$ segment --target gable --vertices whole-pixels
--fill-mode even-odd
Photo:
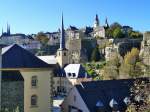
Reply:
[[[28,51],[19,46],[15,44],[16,45],[14,45],[7,49],[5,50],[7,51],[3,52],[2,57],[2,68],[46,68],[50,67],[50,65],[41,60]]]
[[[96,105],[98,101],[101,101],[104,105],[107,111],[111,111],[111,106],[110,108],[109,104],[112,99],[114,99],[118,102],[120,110],[125,105],[123,100],[125,99],[123,98],[130,96],[130,88],[133,84],[134,79],[129,79],[131,80],[117,80],[103,81],[99,81],[85,82],[81,84],[83,85],[77,85],[76,87],[78,90],[81,96],[88,108],[89,108],[90,112],[95,112],[96,110]]]

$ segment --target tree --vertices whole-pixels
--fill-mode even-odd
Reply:
[[[113,22],[115,23],[111,24],[110,29],[115,30],[113,29],[120,28],[121,30],[122,26],[117,22]]]
[[[120,27],[116,27],[113,32],[113,37],[116,38],[122,38],[123,37],[123,33]]]
[[[113,37],[113,30],[111,28],[107,28],[109,29],[106,29],[105,33],[106,37],[110,38]]]
[[[44,45],[47,43],[49,39],[48,38],[43,32],[39,32],[36,37],[36,40],[40,41],[40,42]]]
[[[125,60],[125,64],[130,64],[135,65],[138,60],[139,62],[139,52],[140,52],[137,48],[133,48],[132,47],[131,52],[129,52],[125,55],[125,59],[123,60]]]
[[[134,38],[141,38],[142,36],[142,34],[140,32],[136,31],[132,31],[129,33],[129,37]]]
[[[107,29],[106,32],[106,36],[112,38],[113,37],[117,38],[115,37],[118,37],[119,34],[119,38],[124,35],[121,34],[123,34],[121,30],[122,28],[122,26],[118,23],[116,22],[114,23],[110,26],[111,27]]]
[[[97,45],[95,49],[94,47],[94,49],[91,56],[91,61],[94,61],[95,62],[100,60],[100,55],[98,46]]]
[[[138,77],[142,75],[143,75],[143,70],[142,72],[143,64],[139,58],[139,50],[136,48],[134,48],[130,51],[132,52],[129,52],[125,55],[124,60],[122,64],[120,69],[122,77],[124,75],[129,75],[129,77]]]

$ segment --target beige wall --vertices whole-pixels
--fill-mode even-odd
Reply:
[[[53,83],[53,89],[54,91],[57,91],[57,87],[60,86],[60,83],[61,83],[61,86],[62,86],[66,88],[66,92],[68,93],[70,89],[73,87],[70,81],[66,78],[65,77],[61,77],[61,80],[60,80],[60,77],[54,77],[53,79],[55,80],[53,80],[55,82]],[[61,81],[61,82],[60,81]]]
[[[64,67],[64,65],[68,64],[69,59],[68,56],[68,50],[57,50],[57,54],[56,57],[58,64],[62,67]]]
[[[57,87],[60,86],[60,84],[61,82],[61,87],[62,86],[66,88],[66,92],[69,93],[70,89],[73,88],[74,85],[79,84],[82,82],[92,81],[92,78],[81,78],[75,79],[71,79],[64,77],[63,76],[60,81],[60,78],[61,77],[54,77],[53,80],[54,78],[53,82],[54,80],[53,87],[54,87],[53,90],[57,91]]]
[[[69,110],[68,106],[69,108],[69,104],[70,105],[75,107],[83,111],[84,112],[89,112],[89,111],[86,105],[82,99],[82,98],[79,93],[77,89],[74,87],[70,92],[68,96],[67,96],[62,104],[63,110],[63,112],[69,112],[68,108]],[[76,97],[76,100],[74,100],[74,97]]]
[[[94,37],[97,36],[105,38],[105,31],[104,27],[96,27],[94,30]]]
[[[50,70],[35,70],[33,71],[21,71],[21,73],[24,78],[24,112],[50,112],[50,109],[52,105],[52,99],[49,97],[51,97],[50,93],[51,87],[51,83],[52,77],[51,79],[52,73]],[[34,95],[34,94],[38,96],[38,100],[37,107],[31,107],[31,96]],[[36,88],[32,88],[31,85],[31,77],[33,76],[37,76],[38,78],[38,83]]]

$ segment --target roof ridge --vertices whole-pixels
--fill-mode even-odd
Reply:
[[[9,52],[9,48],[10,49],[16,45],[18,44],[13,44],[2,48],[2,54],[5,54],[8,50]]]

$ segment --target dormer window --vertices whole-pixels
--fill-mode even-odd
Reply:
[[[129,105],[131,102],[129,97],[125,97],[124,100],[123,100],[126,105]]]
[[[68,73],[68,76],[71,77],[71,73]]]
[[[96,103],[96,107],[103,107],[104,105],[100,100]]]
[[[73,75],[71,76],[76,77],[76,74],[74,73],[71,74]]]
[[[118,104],[116,100],[114,99],[112,99],[109,104],[109,106],[113,109],[111,110],[118,111]]]
[[[136,97],[135,95],[135,100],[138,102],[142,101],[143,99],[141,96],[137,95]]]
[[[103,103],[100,99],[99,102],[98,100],[95,106],[96,106],[96,112],[105,112],[105,108]]]

